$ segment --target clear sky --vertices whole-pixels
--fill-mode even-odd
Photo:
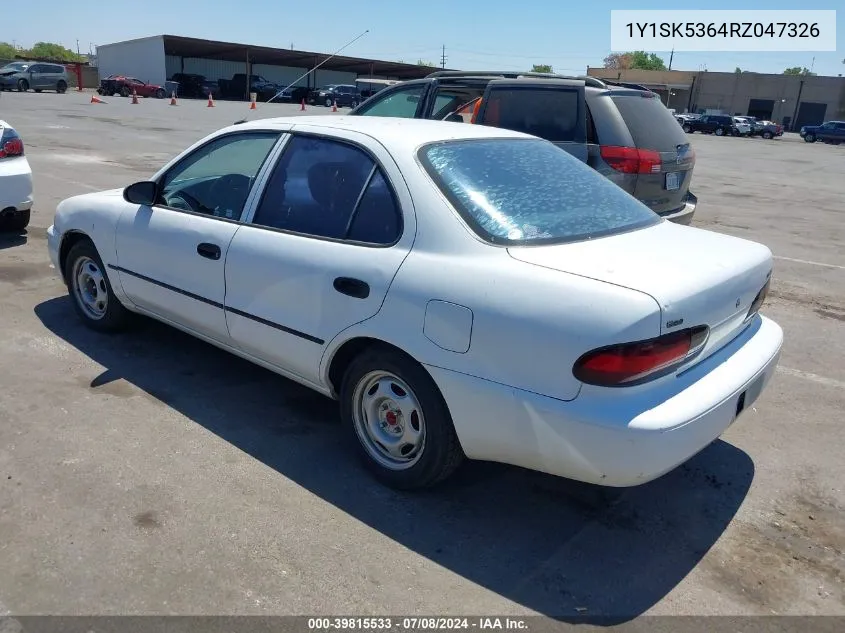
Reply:
[[[29,46],[39,40],[57,42],[75,50],[77,46],[84,53],[101,44],[162,33],[331,53],[368,28],[370,33],[343,52],[349,55],[414,63],[420,59],[440,64],[441,46],[446,45],[447,67],[463,69],[527,70],[535,63],[551,64],[556,72],[584,73],[587,66],[599,66],[610,51],[610,9],[730,9],[799,9],[805,3],[785,0],[709,2],[692,6],[684,2],[569,0],[424,0],[153,0],[119,1],[113,4],[92,0],[38,0],[31,9],[5,21],[2,39],[14,39],[18,45]],[[744,70],[778,73],[791,66],[811,66],[819,74],[834,75],[845,74],[845,26],[845,0],[813,0],[805,6],[812,9],[837,9],[837,53],[675,53],[672,68],[682,70],[732,71],[738,66]],[[35,11],[36,19],[22,17]],[[668,64],[669,53],[660,53]]]

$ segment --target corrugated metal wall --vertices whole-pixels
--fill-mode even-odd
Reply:
[[[146,82],[159,84],[163,85],[167,78],[165,74],[165,59],[163,37],[157,36],[153,37],[106,45],[97,47],[98,71],[101,79],[113,74],[122,74],[134,77]]]
[[[327,70],[320,68],[313,73],[312,85],[318,87],[329,84],[354,84],[357,77],[357,73]]]
[[[231,79],[234,74],[246,72],[245,62],[236,62],[197,58],[185,58],[183,71],[181,57],[168,55],[165,59],[166,74],[168,79],[175,73],[182,72],[200,74],[211,80]],[[262,64],[253,64],[252,73],[263,77],[270,81],[281,83],[287,85],[296,80],[309,70],[305,67],[293,67]],[[353,73],[318,69],[314,74],[298,81],[296,85],[307,86],[311,80],[311,86],[320,86],[328,84],[354,84],[357,75]]]

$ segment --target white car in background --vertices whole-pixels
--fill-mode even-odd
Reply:
[[[6,121],[0,120],[0,230],[11,231],[20,231],[28,226],[33,202],[33,186],[31,169],[24,152],[24,144],[18,133]]]
[[[752,132],[753,128],[751,122],[745,118],[740,116],[734,116],[733,118],[734,124],[738,134],[741,136],[749,136]]]
[[[227,127],[199,141],[162,168],[150,181],[63,200],[47,233],[51,260],[66,282],[75,312],[94,330],[122,329],[131,311],[151,316],[340,401],[341,417],[366,465],[386,484],[402,489],[423,488],[446,478],[465,458],[498,461],[606,486],[630,486],[652,480],[690,458],[722,434],[755,401],[776,369],[783,338],[781,327],[758,313],[772,278],[772,254],[758,243],[665,221],[594,170],[546,140],[494,127],[383,117],[298,117],[255,121]]]

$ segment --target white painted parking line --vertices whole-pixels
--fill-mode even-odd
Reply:
[[[774,255],[773,258],[788,261],[810,265],[840,269],[845,270],[845,266],[817,262],[806,260],[787,257]]]
[[[828,386],[845,390],[845,382],[803,371],[787,367],[779,366],[776,370],[784,374],[800,378]]]

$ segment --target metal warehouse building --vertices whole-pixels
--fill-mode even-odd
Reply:
[[[748,115],[781,123],[789,130],[797,130],[804,125],[821,123],[827,120],[845,119],[845,78],[829,76],[800,76],[746,72],[742,73],[671,71],[621,70],[601,68],[588,68],[588,75],[614,80],[619,79],[644,85],[662,96],[664,103],[680,112],[687,111],[701,113],[708,111],[717,111],[733,115]]]
[[[425,66],[342,56],[333,57],[329,54],[240,44],[169,35],[155,35],[96,47],[100,79],[116,73],[131,76],[146,82],[163,85],[176,73],[190,73],[203,75],[210,80],[229,79],[237,73],[260,75],[271,81],[288,85],[310,70],[325,62],[315,71],[295,85],[311,88],[329,84],[350,84],[360,77],[403,80],[423,77],[435,69]]]

